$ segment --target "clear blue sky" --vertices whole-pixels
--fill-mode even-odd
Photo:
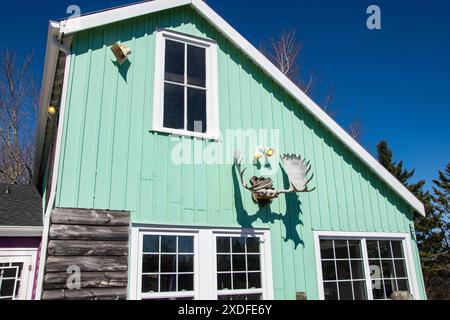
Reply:
[[[388,139],[397,159],[402,159],[409,168],[416,167],[416,178],[423,178],[429,181],[437,176],[437,169],[443,169],[446,163],[450,161],[450,56],[450,1],[446,0],[347,0],[343,1],[327,0],[254,0],[207,0],[208,4],[257,47],[260,41],[277,34],[283,29],[298,28],[299,39],[307,41],[301,62],[305,70],[311,70],[321,78],[321,84],[314,97],[319,103],[328,86],[334,85],[334,106],[338,111],[337,120],[344,128],[356,117],[363,125],[362,145],[374,155],[376,143],[381,139]],[[0,32],[1,48],[8,47],[22,54],[33,49],[35,54],[34,71],[41,77],[43,63],[48,20],[66,17],[66,8],[72,4],[79,5],[83,13],[133,2],[125,0],[29,1],[11,1],[5,0],[0,3],[1,27]],[[381,7],[382,19],[382,30],[369,31],[366,27],[366,9],[371,3]]]

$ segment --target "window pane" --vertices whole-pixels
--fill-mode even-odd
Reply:
[[[260,239],[257,237],[249,237],[246,239],[247,245],[247,252],[250,253],[259,253],[260,251]]]
[[[391,242],[393,254],[394,259],[395,258],[402,258],[404,257],[403,254],[402,242],[400,241],[393,241]]]
[[[176,291],[176,274],[171,274],[167,275],[161,275],[161,290],[159,291],[164,292]]]
[[[337,259],[344,258],[348,258],[348,252],[347,241],[345,240],[340,240],[338,241],[334,241],[335,247],[335,251],[336,257]]]
[[[246,271],[246,266],[245,255],[233,255],[232,259],[233,271]]]
[[[244,253],[245,251],[245,247],[246,239],[244,238],[232,238],[232,252],[235,253]]]
[[[336,264],[337,268],[338,278],[339,280],[343,280],[350,279],[351,277],[350,272],[350,268],[349,261],[337,261]]]
[[[331,240],[320,240],[321,256],[322,259],[334,259],[333,241]]]
[[[165,59],[165,80],[182,83],[184,83],[184,63],[185,45],[182,43],[166,40]]]
[[[206,119],[206,91],[199,89],[188,88],[187,109],[188,122],[187,126],[187,130],[195,132],[205,133],[207,128]]]
[[[247,288],[246,273],[234,273],[233,276],[233,289],[245,289]]]
[[[261,273],[257,272],[258,273],[248,273],[248,289],[257,288],[261,288]]]
[[[365,279],[364,269],[363,260],[353,260],[351,261],[352,273],[352,279]]]
[[[224,295],[218,296],[218,300],[233,300],[237,301],[252,300],[262,300],[262,294],[249,294],[247,295]]]
[[[398,290],[403,291],[409,291],[409,287],[408,280],[406,279],[399,279],[398,281],[397,279],[397,284]]]
[[[339,282],[339,296],[340,300],[353,300],[352,285],[352,283],[348,281],[349,282]]]
[[[385,278],[395,278],[394,268],[392,260],[382,260],[382,264],[383,276]]]
[[[354,295],[355,300],[367,300],[367,296],[366,285],[365,281],[355,281],[357,282],[353,282]]]
[[[384,282],[386,298],[390,298],[392,294],[392,292],[396,290],[396,285],[395,280],[384,280]]]
[[[184,88],[185,87],[171,84],[165,84],[164,89],[164,121],[163,126],[167,128],[178,129],[184,129]]]
[[[194,256],[192,255],[179,255],[178,258],[178,272],[193,272],[194,270]]]
[[[219,253],[229,253],[230,251],[230,238],[226,237],[218,237],[216,241],[217,251]]]
[[[14,289],[15,279],[11,279],[13,280],[2,280],[0,288],[0,296],[2,297],[13,296],[14,294]]]
[[[367,245],[368,257],[371,258],[379,258],[378,246],[378,242],[376,241],[369,240],[367,241]]]
[[[349,241],[350,258],[354,259],[358,259],[362,258],[361,249],[361,245],[360,241]]]
[[[161,236],[161,252],[166,253],[176,253],[176,241],[177,237],[175,236]]]
[[[260,264],[260,256],[258,255],[248,255],[247,258],[247,270],[252,271],[258,271],[261,269]]]
[[[20,277],[21,275],[18,267],[9,267],[11,268],[1,269],[0,270],[0,276],[4,276],[2,277],[5,278],[11,278]],[[1,273],[3,270],[3,275]]]
[[[193,253],[193,237],[180,237],[182,236],[178,237],[178,252],[181,253]]]
[[[142,278],[142,292],[146,293],[149,292],[158,292],[158,275],[143,275]]]
[[[336,280],[336,276],[335,265],[334,261],[323,261],[322,264],[323,280]]]
[[[390,258],[392,257],[390,245],[390,241],[379,241],[379,245],[380,249],[381,258]]]
[[[217,270],[220,271],[231,271],[231,256],[229,255],[218,255],[217,258]]]
[[[400,278],[403,277],[407,277],[405,262],[404,260],[395,260],[395,265],[396,277]]]
[[[337,283],[333,282],[326,282],[328,283],[324,283],[324,292],[325,300],[338,300],[338,294],[337,287]]]
[[[178,276],[178,291],[193,291],[194,289],[194,275],[192,274],[181,274],[179,275]]]
[[[188,45],[187,50],[187,80],[188,84],[194,85],[196,86],[205,87],[206,77],[205,48],[195,47],[197,46]]]
[[[227,274],[218,274],[217,277],[218,290],[228,290],[232,289],[231,286],[231,274],[229,273],[225,273]]]
[[[373,298],[376,299],[385,299],[384,291],[383,280],[377,279],[376,280],[372,280],[372,286]]]
[[[146,253],[155,253],[159,252],[159,236],[144,236],[143,239],[143,252]]]
[[[369,260],[369,265],[370,275],[372,279],[378,279],[382,277],[382,273],[381,264],[380,260]]]
[[[159,271],[159,255],[149,255],[145,254],[144,256],[143,254],[143,259],[142,272],[145,273],[158,273]]]
[[[176,272],[176,255],[161,255],[161,272]]]

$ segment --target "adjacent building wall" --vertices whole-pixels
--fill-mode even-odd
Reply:
[[[76,34],[73,43],[66,118],[64,124],[60,172],[58,176],[57,207],[93,208],[131,211],[133,223],[243,227],[270,226],[272,242],[274,293],[276,299],[295,299],[296,293],[306,291],[310,300],[318,297],[313,239],[313,230],[400,232],[410,233],[413,227],[411,209],[320,124],[239,51],[189,8],[179,8],[101,27]],[[270,210],[260,210],[252,201],[249,193],[241,188],[235,170],[231,164],[217,165],[174,165],[171,160],[171,149],[184,138],[174,138],[167,135],[151,132],[156,27],[163,27],[216,40],[218,44],[220,128],[223,134],[226,129],[279,129],[281,141],[278,153],[297,153],[311,160],[315,174],[312,185],[318,187],[314,193],[282,196],[271,204]],[[132,49],[131,64],[117,67],[109,46],[119,40]],[[413,242],[415,265],[418,271],[421,295],[425,298],[416,243]],[[280,187],[286,182],[280,172],[273,183]],[[204,148],[219,142],[199,141]],[[250,168],[245,175],[258,174],[258,169]]]

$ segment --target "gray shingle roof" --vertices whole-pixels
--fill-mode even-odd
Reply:
[[[10,185],[0,184],[0,226],[43,226],[42,215],[42,200],[40,195],[35,186],[31,185]]]

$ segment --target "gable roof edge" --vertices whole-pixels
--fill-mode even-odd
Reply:
[[[145,2],[88,15],[65,20],[60,22],[60,33],[72,33],[123,20],[189,4],[199,14],[218,29],[222,34],[261,68],[279,85],[285,90],[299,103],[306,108],[309,113],[321,123],[340,141],[371,169],[374,173],[392,188],[406,202],[421,215],[425,217],[425,209],[423,204],[398,180],[387,170],[313,101],[258,50],[202,0],[157,0],[149,2]]]

